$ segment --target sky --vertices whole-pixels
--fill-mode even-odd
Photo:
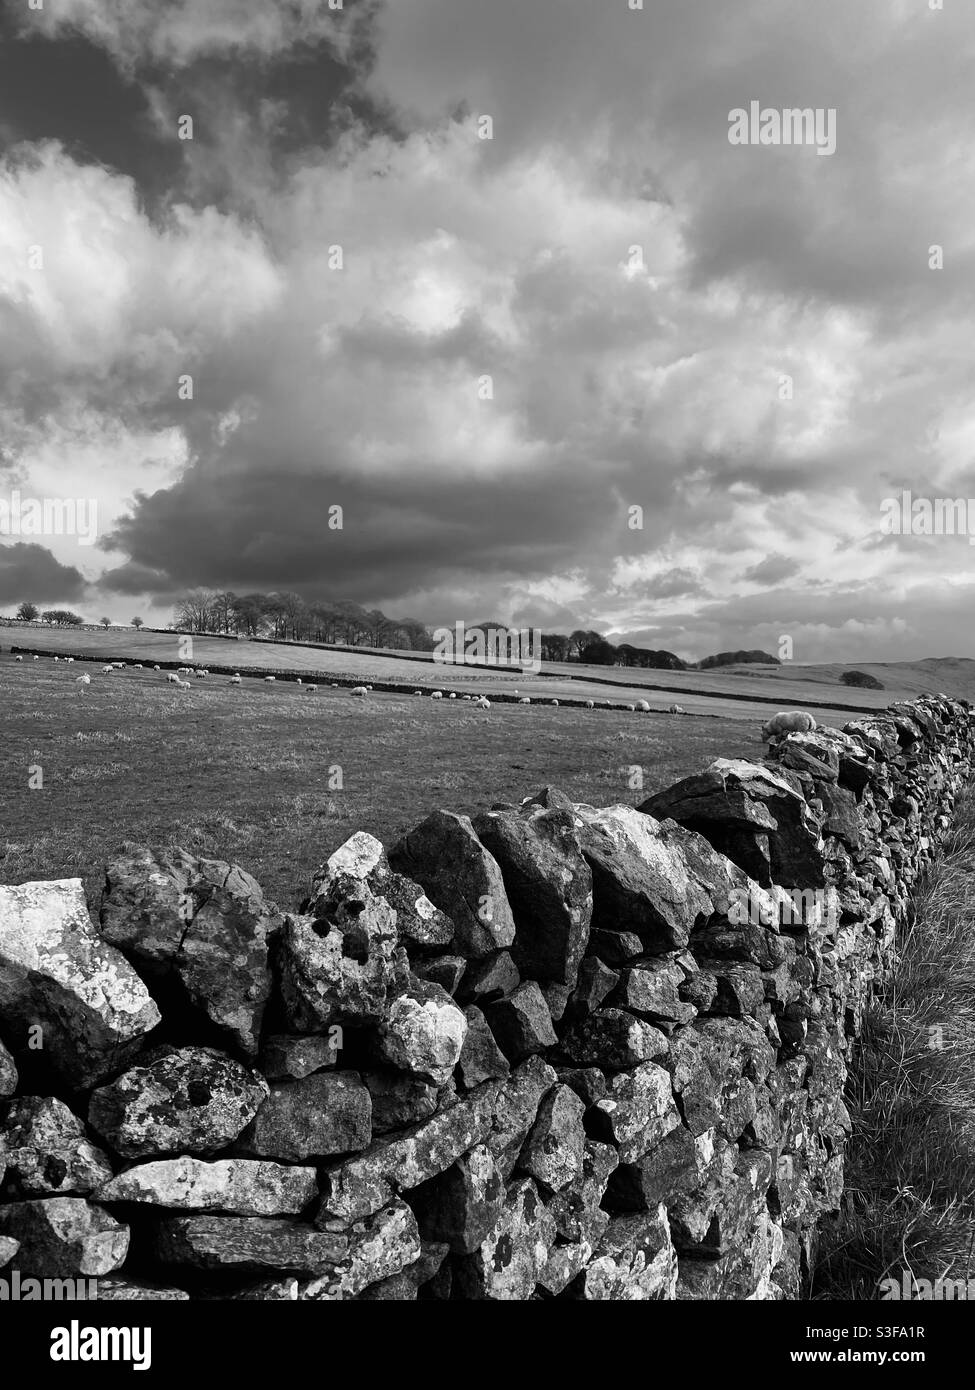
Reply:
[[[5,499],[78,499],[97,509],[97,536],[0,530],[0,613],[26,600],[160,625],[186,589],[294,590],[309,598],[345,599],[440,626],[488,619],[554,631],[582,627],[693,659],[718,650],[791,645],[795,661],[975,656],[975,549],[965,535],[885,534],[886,498],[975,498],[973,303],[975,256],[975,9],[956,0],[815,0],[440,0],[41,0],[0,1],[0,523]],[[832,110],[836,145],[730,142],[732,111]]]

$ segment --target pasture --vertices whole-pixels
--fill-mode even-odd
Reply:
[[[314,695],[292,682],[247,679],[237,688],[215,674],[181,691],[149,667],[103,674],[98,665],[13,658],[6,650],[0,658],[0,882],[80,876],[93,904],[99,899],[103,864],[127,842],[182,846],[193,853],[238,861],[285,907],[296,907],[316,866],[356,829],[366,829],[389,845],[437,807],[472,814],[498,801],[517,800],[549,783],[593,804],[633,803],[720,756],[759,756],[763,749],[756,719],[496,704],[486,713],[466,702],[375,692],[363,699],[323,686]],[[643,789],[629,786],[633,767],[642,769]],[[81,671],[91,675],[90,687],[75,683]]]

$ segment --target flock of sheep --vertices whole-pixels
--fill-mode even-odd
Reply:
[[[766,741],[778,734],[793,732],[811,732],[817,727],[815,718],[806,711],[778,712],[762,726],[762,739]],[[190,675],[199,680],[210,678],[209,669],[184,666],[166,673],[166,682],[182,690],[191,689]],[[486,711],[491,710],[491,702],[486,696],[434,690],[429,697],[434,700],[461,700],[472,704],[474,708]],[[641,699],[634,702],[614,706],[610,700],[604,701],[607,707],[629,711],[651,712],[651,706],[647,700]],[[101,667],[102,674],[108,675],[120,670],[144,670],[143,663],[112,662]],[[373,689],[372,685],[360,685],[351,688],[350,693],[352,697],[365,698]],[[314,683],[305,683],[298,677],[295,682],[305,693],[316,694],[320,687]],[[530,705],[532,700],[515,689],[512,694],[520,705]],[[238,672],[229,676],[228,685],[241,687],[244,679]],[[83,674],[75,678],[77,684],[83,688],[91,685],[91,675]],[[683,715],[687,712],[678,704],[670,704],[668,712],[674,715]],[[55,655],[52,660],[56,663],[74,664],[74,658]],[[583,706],[588,710],[595,709],[595,700],[587,699]],[[549,707],[559,707],[560,701],[554,698],[545,702]],[[266,684],[275,683],[277,677],[269,675],[262,678]],[[13,659],[21,664],[24,660],[24,656],[17,654]],[[414,690],[414,696],[423,696],[422,690]],[[339,689],[338,682],[332,682],[330,688]],[[151,668],[156,672],[162,671],[158,664]],[[39,655],[33,655],[32,661],[40,660]]]
[[[166,673],[166,682],[179,689],[191,689],[191,681],[185,677],[194,677],[199,680],[210,678],[209,669],[184,666]],[[486,696],[434,690],[429,697],[435,700],[462,700],[483,711],[491,710],[491,702]],[[102,665],[101,674],[109,675],[120,670],[143,670],[143,663],[131,664],[119,661]],[[635,702],[614,706],[610,700],[604,701],[607,707],[633,711],[649,712],[651,707],[648,701],[642,699]],[[360,685],[351,688],[350,693],[352,697],[365,698],[373,689],[373,685]],[[305,693],[316,694],[320,687],[314,683],[306,684],[298,677],[294,683],[302,687]],[[517,689],[511,692],[520,705],[529,705],[533,702],[529,696],[523,697]],[[76,678],[76,683],[83,688],[91,685],[91,675],[84,674]],[[229,676],[228,685],[241,686],[244,680],[238,672]],[[673,703],[669,708],[670,714],[685,714],[684,708]],[[73,664],[75,658],[55,656],[52,661]],[[595,700],[587,699],[583,706],[588,710],[595,709]],[[560,701],[554,698],[545,702],[549,707],[559,707]],[[262,678],[268,684],[277,682],[273,674]],[[14,655],[15,662],[23,662],[23,655]],[[414,696],[423,696],[422,690],[414,690]],[[332,682],[330,688],[339,689],[338,682]],[[151,668],[160,673],[161,667],[157,664]],[[34,655],[32,659],[37,662],[41,657]]]

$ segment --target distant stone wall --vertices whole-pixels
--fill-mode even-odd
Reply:
[[[389,851],[359,832],[322,865],[300,914],[281,913],[240,868],[179,853],[134,852],[110,865],[96,927],[77,879],[0,889],[0,1177],[0,1278],[94,1280],[98,1297],[291,1299],[768,1299],[800,1297],[817,1219],[839,1204],[849,1118],[842,1099],[847,1063],[869,994],[891,965],[895,932],[950,820],[956,794],[970,776],[975,739],[968,706],[939,696],[832,729],[774,739],[765,763],[721,760],[636,807],[581,807],[552,789],[473,819],[437,811]]]

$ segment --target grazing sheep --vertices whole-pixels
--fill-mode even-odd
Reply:
[[[636,707],[634,703],[627,703],[622,706],[623,709],[630,711],[635,711]]]
[[[559,699],[553,699],[550,701],[550,705],[555,707],[559,707]]]
[[[486,697],[482,696],[477,699],[474,702],[477,707],[484,710],[490,710],[491,706],[490,702]]]
[[[35,661],[37,661],[40,659],[38,655],[34,655],[32,659]]]
[[[181,682],[179,674],[174,672],[168,672],[166,678],[168,683],[179,685]]]
[[[414,696],[422,696],[422,691],[416,689],[413,693]]]
[[[115,668],[113,665],[106,665],[102,667],[102,673],[106,674],[110,674],[114,672]]]
[[[17,662],[23,662],[23,657],[22,655],[18,655],[14,657],[14,661]]]
[[[134,665],[133,669],[138,670],[142,670],[144,666],[140,663],[138,663]]]
[[[330,688],[339,688],[338,683],[334,682],[330,684]]]
[[[272,675],[273,676],[266,676],[264,679],[265,683],[271,683],[275,682],[276,678]]]
[[[472,700],[473,697],[469,694],[464,694],[462,697],[463,700],[468,701]]]
[[[767,741],[774,736],[791,732],[812,732],[817,727],[815,718],[810,713],[797,711],[785,712],[780,711],[763,725],[762,732],[762,738]]]
[[[242,685],[242,678],[238,675],[232,675],[229,679],[228,683],[232,685]]]
[[[686,713],[683,707],[678,704],[671,704],[669,707],[669,713],[682,715]]]
[[[434,699],[439,700],[443,699],[443,691],[436,690],[431,693],[430,699]]]
[[[75,659],[71,657],[69,657],[65,659],[67,664],[73,664]]]
[[[585,707],[588,711],[594,709],[594,701],[591,699],[587,699],[585,702]]]
[[[84,674],[76,678],[76,683],[85,686],[90,685],[91,679],[88,674]]]
[[[304,687],[306,693],[317,693],[318,689],[317,684],[310,684]]]
[[[636,702],[636,708],[643,712],[650,712],[650,705],[645,699],[641,699]]]
[[[363,698],[368,694],[368,688],[364,686],[358,686],[352,688],[350,692],[352,696]]]
[[[518,701],[519,704],[530,705],[531,701],[529,697],[520,697]]]
[[[373,686],[371,684],[366,686],[366,690],[371,692],[373,690]]]
[[[126,669],[126,664],[123,662],[116,662],[111,664],[114,669],[122,670]]]
[[[188,681],[181,681],[183,680],[177,682],[179,688],[187,690],[191,688],[191,683]]]
[[[155,672],[156,671],[160,671],[161,667],[157,664],[155,664],[153,668]]]
[[[56,655],[55,655],[53,659],[56,664],[60,661],[60,657]]]

